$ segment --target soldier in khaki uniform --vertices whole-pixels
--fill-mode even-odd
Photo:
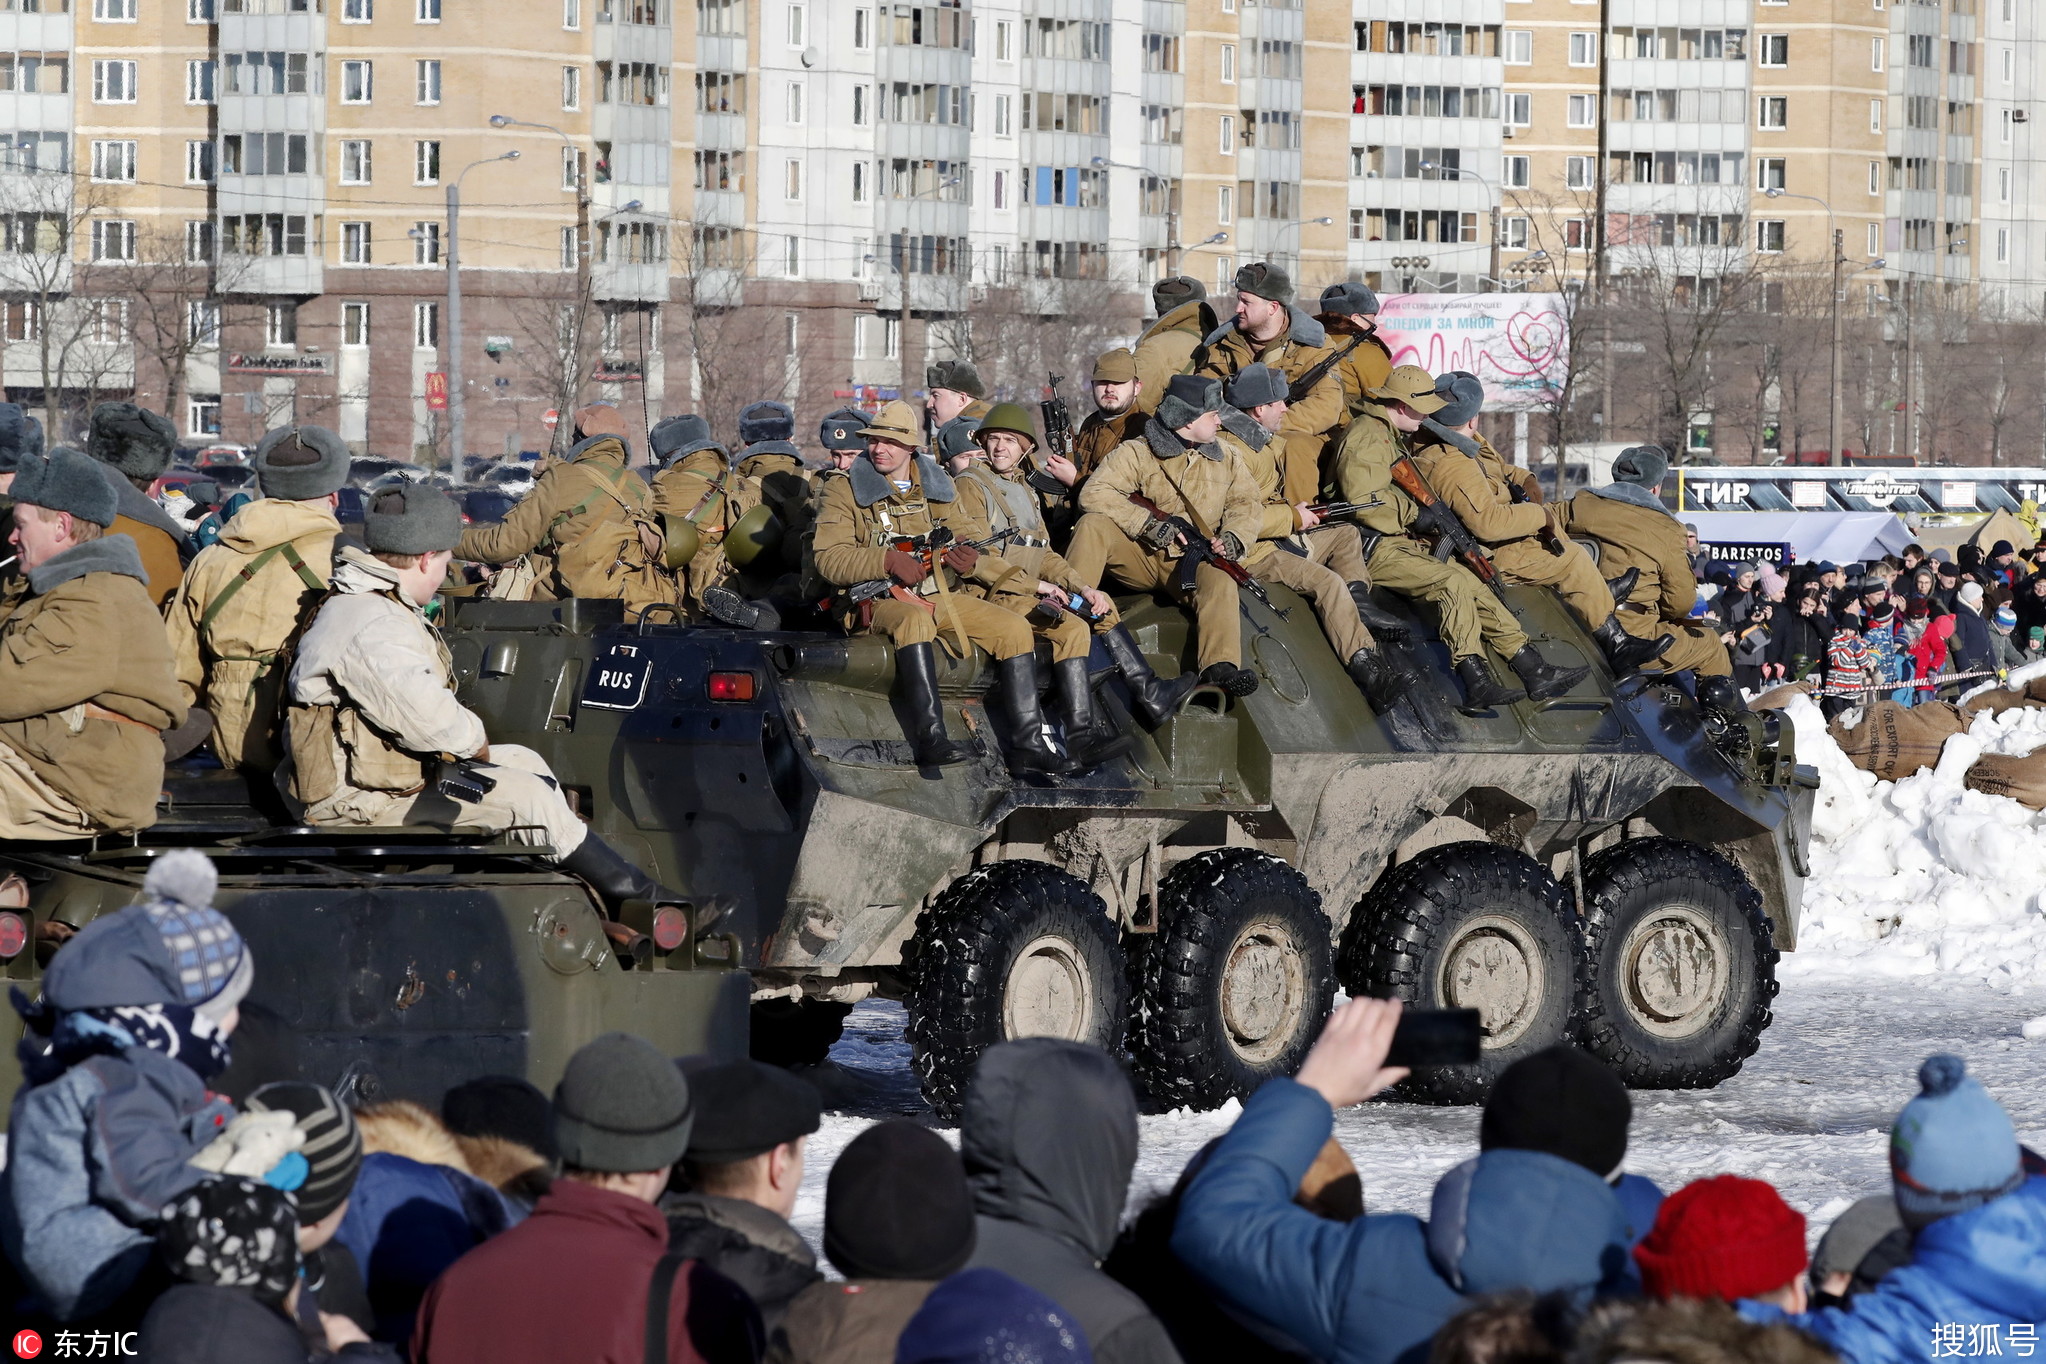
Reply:
[[[1136,403],[1145,418],[1155,410],[1172,378],[1190,370],[1195,349],[1220,324],[1221,318],[1207,297],[1204,285],[1187,275],[1160,280],[1152,289],[1156,319],[1140,337],[1133,356],[1139,384]]]
[[[1285,270],[1261,261],[1241,268],[1235,276],[1236,300],[1234,320],[1210,333],[1192,358],[1193,371],[1227,380],[1252,363],[1263,363],[1284,374],[1290,386],[1336,355],[1324,326],[1292,304],[1293,284]],[[1287,501],[1293,504],[1313,501],[1319,487],[1319,463],[1329,435],[1348,419],[1341,381],[1332,363],[1297,401],[1290,403],[1281,433],[1287,437],[1289,449]]]
[[[1331,497],[1362,506],[1354,515],[1367,536],[1367,561],[1374,585],[1432,606],[1439,619],[1439,629],[1466,692],[1466,709],[1478,711],[1527,699],[1528,692],[1500,684],[1484,658],[1487,645],[1502,655],[1540,699],[1563,692],[1587,675],[1587,669],[1556,669],[1544,660],[1499,597],[1459,561],[1435,558],[1429,538],[1417,527],[1421,509],[1391,481],[1393,466],[1408,455],[1408,436],[1420,430],[1422,418],[1444,406],[1427,371],[1412,366],[1396,368],[1384,386],[1370,395],[1342,439],[1331,463]]]
[[[42,457],[44,447],[42,426],[18,404],[0,403],[0,543],[12,543],[5,538],[12,532],[13,500],[9,492],[19,466],[24,459]],[[4,622],[26,597],[27,581],[16,556],[16,561],[0,567],[0,624]]]
[[[985,415],[992,405],[987,399],[985,386],[973,365],[964,359],[941,361],[927,368],[926,382],[929,395],[926,409],[932,431],[962,415],[978,420]]]
[[[798,547],[808,538],[815,519],[815,489],[799,448],[794,442],[794,411],[786,403],[762,400],[742,407],[738,415],[739,447],[737,458],[737,472],[757,483],[760,501],[770,508],[778,523],[780,540],[771,553],[762,553],[758,562],[746,566],[748,577],[772,577],[775,568],[795,572],[801,563]]]
[[[616,407],[593,405],[575,414],[577,441],[564,460],[549,463],[532,490],[501,522],[464,531],[454,556],[467,561],[501,565],[538,551],[551,557],[551,571],[542,587],[549,597],[621,598],[629,616],[655,603],[681,604],[680,582],[662,563],[662,542],[652,488],[631,469],[625,424]]]
[[[1071,489],[1093,472],[1112,449],[1139,434],[1148,415],[1143,406],[1144,389],[1133,353],[1125,348],[1116,348],[1098,356],[1090,377],[1090,394],[1095,408],[1083,421],[1073,440],[1073,460],[1062,469],[1060,460],[1047,459],[1047,471]]]
[[[1668,647],[1666,642],[1636,639],[1621,628],[1611,590],[1584,549],[1568,539],[1564,509],[1515,499],[1513,484],[1497,476],[1490,467],[1504,464],[1494,453],[1489,459],[1474,426],[1485,395],[1475,376],[1453,375],[1437,381],[1436,395],[1445,401],[1432,416],[1425,418],[1413,448],[1413,462],[1434,495],[1460,518],[1468,531],[1487,546],[1490,557],[1507,583],[1554,587],[1598,641],[1616,672],[1634,673]]]
[[[118,513],[110,532],[129,536],[134,541],[146,570],[151,601],[161,609],[180,585],[189,541],[188,532],[149,496],[148,490],[167,468],[177,445],[176,427],[162,415],[126,402],[102,403],[93,410],[86,452],[104,466],[103,474],[118,496]]]
[[[664,547],[672,564],[690,539],[698,546],[692,556],[677,568],[684,603],[694,619],[707,616],[740,628],[779,628],[779,619],[771,606],[747,601],[743,593],[732,591],[736,571],[727,554],[724,540],[729,529],[762,501],[760,482],[742,473],[700,415],[686,414],[666,418],[649,432],[649,448],[660,467],[653,480],[654,507],[662,520]]]
[[[14,517],[9,539],[27,578],[27,595],[0,628],[0,839],[70,839],[140,830],[154,824],[164,768],[163,733],[186,718],[162,622],[145,589],[145,572],[132,540],[106,531],[116,518],[118,501],[99,464],[78,451],[58,446],[46,455],[21,455],[11,487]]]
[[[1034,630],[1051,643],[1068,751],[1084,767],[1092,767],[1128,746],[1128,740],[1110,731],[1094,708],[1089,664],[1092,642],[1097,637],[1126,679],[1139,706],[1154,726],[1170,716],[1198,682],[1191,673],[1166,683],[1159,679],[1121,621],[1113,600],[1073,569],[1051,546],[1042,505],[1027,476],[1028,459],[1038,443],[1026,409],[1015,403],[995,405],[973,435],[984,456],[973,460],[957,480],[963,502],[995,533],[1012,529],[1017,534],[1002,545],[1002,557],[1022,572],[1026,585],[1039,591],[1036,600],[1006,592],[998,601],[1026,614]],[[1070,604],[1073,595],[1082,599],[1079,611]],[[1060,590],[1057,595],[1042,592],[1046,585]]]
[[[847,475],[853,463],[865,452],[865,443],[857,433],[871,424],[871,415],[857,408],[845,407],[828,414],[820,422],[819,441],[823,451],[824,464],[812,476],[813,486],[820,490],[826,477]]]
[[[1359,281],[1330,285],[1322,294],[1316,319],[1325,326],[1342,358],[1334,368],[1342,386],[1346,411],[1353,415],[1367,399],[1367,393],[1382,386],[1393,368],[1391,352],[1377,333],[1377,317],[1382,303],[1374,290]]]
[[[1715,632],[1690,622],[1698,585],[1690,565],[1684,529],[1660,501],[1660,490],[1669,462],[1659,446],[1641,446],[1624,450],[1613,466],[1613,485],[1578,492],[1568,502],[1568,532],[1575,538],[1595,541],[1600,547],[1599,569],[1621,579],[1634,575],[1619,612],[1621,623],[1635,638],[1652,639],[1667,635],[1673,642],[1657,664],[1662,671],[1693,670],[1703,679],[1731,679],[1733,666],[1726,646]],[[1729,686],[1735,701],[1739,692]]]
[[[917,766],[941,766],[968,760],[969,748],[946,737],[933,646],[942,636],[962,656],[969,644],[985,650],[996,663],[1012,729],[1008,758],[1012,771],[1069,774],[1076,768],[1043,741],[1031,631],[1023,616],[960,589],[970,583],[991,594],[1029,580],[997,554],[972,548],[968,542],[989,538],[989,530],[959,498],[953,478],[919,453],[918,412],[905,401],[888,403],[862,433],[869,450],[844,476],[825,483],[814,539],[815,563],[824,580],[841,588],[887,578],[892,591],[872,601],[870,629],[891,639],[898,678],[914,721],[912,738]],[[941,527],[951,532],[951,544],[927,567],[918,555],[893,547],[895,539],[927,536]]]
[[[344,441],[323,427],[283,427],[264,436],[253,461],[262,498],[243,506],[222,529],[220,539],[197,555],[166,615],[183,701],[211,713],[213,749],[225,767],[271,773],[284,754],[278,724],[285,677],[276,668],[280,652],[315,601],[327,591],[340,524],[335,516],[338,489],[347,481],[351,461]]]
[[[1105,573],[1133,591],[1165,591],[1186,600],[1180,584],[1185,535],[1129,499],[1134,492],[1148,497],[1167,516],[1185,519],[1206,540],[1213,555],[1234,561],[1243,559],[1258,542],[1263,509],[1256,481],[1245,461],[1220,445],[1222,385],[1210,376],[1182,375],[1175,378],[1140,436],[1114,449],[1080,489],[1081,516],[1065,556],[1085,582],[1099,585]],[[1238,586],[1210,562],[1197,565],[1191,595],[1196,622],[1197,658],[1201,681],[1241,697],[1258,687],[1258,674],[1243,668]]]

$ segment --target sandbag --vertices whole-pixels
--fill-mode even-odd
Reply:
[[[2015,691],[2002,687],[1995,687],[1963,702],[1960,707],[1963,714],[1970,717],[1985,715],[1996,715],[2011,709],[2046,707],[2046,699],[2035,699],[2025,691]]]
[[[1885,699],[1867,706],[1860,724],[1849,730],[1837,721],[1828,730],[1853,764],[1887,781],[1897,780],[1937,764],[1946,739],[1966,730],[1968,722],[1955,705],[1933,701],[1909,708]]]
[[[1964,784],[1968,789],[2011,798],[2036,811],[2046,810],[2046,749],[2021,756],[1985,754],[1970,767],[1964,777]]]
[[[1799,697],[1811,697],[1814,689],[1803,684],[1792,683],[1777,686],[1760,693],[1748,703],[1750,710],[1782,709]]]

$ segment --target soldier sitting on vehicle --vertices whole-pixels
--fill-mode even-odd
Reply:
[[[987,400],[985,386],[973,364],[962,358],[936,362],[927,369],[926,382],[929,393],[926,409],[932,431],[962,415],[977,419],[984,416],[992,404]]]
[[[58,446],[46,455],[22,455],[12,483],[13,527],[9,536],[27,580],[27,595],[0,628],[0,839],[77,839],[108,832],[131,833],[154,824],[165,764],[162,732],[183,723],[186,715],[161,618],[147,595],[143,565],[131,539],[106,532],[117,516],[117,499],[99,464],[78,451]]]
[[[1162,400],[1170,379],[1191,369],[1192,357],[1204,337],[1213,332],[1221,320],[1214,306],[1208,301],[1205,286],[1189,276],[1178,276],[1159,281],[1152,290],[1156,319],[1139,338],[1134,355],[1139,387],[1135,401],[1146,419]],[[1133,429],[1125,439],[1139,434]]]
[[[1568,502],[1568,531],[1573,537],[1592,540],[1600,546],[1599,571],[1612,574],[1626,589],[1619,613],[1622,624],[1635,639],[1671,638],[1672,642],[1655,666],[1664,671],[1691,669],[1699,675],[1699,696],[1731,709],[1740,706],[1740,692],[1732,683],[1732,663],[1726,646],[1715,631],[1692,623],[1691,614],[1697,600],[1697,581],[1692,573],[1684,528],[1664,506],[1659,495],[1669,461],[1660,447],[1649,445],[1625,449],[1613,464],[1611,486],[1577,492]]]
[[[887,592],[869,599],[854,621],[856,629],[877,631],[892,640],[896,674],[913,721],[911,738],[917,766],[941,766],[969,760],[971,747],[947,738],[933,644],[943,635],[960,657],[975,645],[989,654],[996,664],[1010,724],[1009,767],[1016,772],[1067,774],[1076,769],[1045,742],[1036,684],[1032,633],[1023,616],[960,590],[968,582],[993,592],[1021,574],[998,555],[973,547],[991,533],[957,499],[956,483],[935,462],[919,454],[918,412],[906,402],[888,403],[861,434],[869,442],[866,456],[854,462],[847,476],[825,482],[813,544],[816,566],[825,580],[839,588],[886,582]]]
[[[1293,305],[1293,285],[1289,275],[1276,265],[1258,261],[1237,271],[1235,317],[1209,334],[1191,359],[1192,371],[1227,380],[1252,363],[1266,363],[1304,390],[1290,403],[1282,431],[1289,439],[1291,481],[1285,490],[1289,504],[1312,501],[1318,492],[1320,457],[1329,435],[1348,418],[1341,380],[1334,372],[1337,357],[1324,326]]]
[[[0,403],[0,543],[8,543],[13,521],[13,499],[8,493],[21,461],[31,457],[41,457],[44,448],[41,424],[16,403]],[[17,556],[7,556],[10,562],[0,563],[0,624],[4,622],[26,596],[27,582]]]
[[[1530,693],[1503,685],[1493,675],[1484,655],[1488,645],[1506,658],[1537,699],[1560,694],[1588,674],[1586,669],[1559,669],[1546,662],[1496,595],[1461,562],[1435,557],[1416,502],[1392,481],[1395,465],[1408,454],[1407,437],[1420,430],[1423,418],[1446,407],[1429,372],[1415,366],[1395,367],[1384,386],[1369,393],[1339,445],[1331,467],[1332,495],[1357,509],[1351,513],[1365,532],[1367,561],[1373,585],[1433,606],[1439,617],[1439,629],[1466,693],[1465,709],[1477,711],[1525,700]]]
[[[739,450],[737,457],[737,473],[758,483],[759,500],[769,508],[781,529],[782,541],[791,551],[809,534],[815,518],[814,489],[799,448],[794,442],[794,412],[786,403],[762,400],[742,407],[738,415]],[[775,557],[770,555],[759,567],[762,572]]]
[[[166,615],[180,685],[186,705],[201,705],[211,714],[214,751],[225,767],[269,773],[283,755],[277,727],[284,681],[276,665],[311,603],[328,590],[336,539],[343,533],[334,511],[351,466],[348,449],[336,434],[316,426],[297,426],[271,431],[259,443],[253,462],[262,498],[245,505],[225,526],[218,542],[199,552]]]
[[[1289,587],[1311,604],[1335,653],[1378,710],[1388,710],[1397,698],[1398,678],[1364,625],[1367,611],[1373,627],[1404,636],[1404,623],[1371,605],[1360,536],[1354,526],[1335,524],[1309,536],[1301,533],[1321,524],[1310,503],[1288,504],[1285,493],[1290,442],[1281,432],[1287,405],[1285,376],[1266,365],[1245,366],[1225,387],[1222,442],[1235,442],[1256,479],[1262,495],[1260,537],[1243,561],[1257,577]]]
[[[1487,549],[1503,580],[1512,583],[1555,588],[1600,644],[1613,668],[1622,675],[1636,671],[1668,649],[1667,638],[1639,639],[1626,633],[1617,617],[1612,592],[1585,550],[1567,538],[1566,512],[1560,505],[1546,507],[1513,495],[1519,486],[1488,469],[1488,463],[1504,464],[1494,454],[1488,462],[1475,423],[1484,398],[1482,384],[1474,377],[1450,376],[1446,393],[1438,379],[1437,395],[1444,405],[1422,419],[1413,452],[1414,464],[1433,493]]]
[[[1052,547],[1038,495],[1028,481],[1028,460],[1038,443],[1027,411],[1016,403],[994,405],[974,434],[984,457],[973,460],[957,481],[963,501],[971,500],[973,516],[989,525],[990,533],[1017,532],[1002,547],[1002,557],[1021,572],[1020,588],[1027,586],[1036,596],[1017,590],[996,600],[1025,614],[1035,631],[1050,640],[1068,753],[1088,769],[1128,746],[1128,739],[1114,732],[1094,706],[1089,665],[1092,639],[1098,637],[1128,684],[1139,707],[1154,726],[1169,718],[1198,682],[1191,673],[1167,682],[1158,679],[1132,636],[1122,624],[1113,600],[1083,578]],[[1042,591],[1047,585],[1060,590],[1054,595]]]
[[[1115,448],[1081,487],[1081,516],[1064,556],[1083,581],[1099,586],[1105,574],[1133,591],[1163,591],[1192,605],[1196,620],[1197,666],[1201,681],[1240,698],[1257,690],[1258,674],[1243,668],[1238,583],[1208,559],[1241,560],[1257,543],[1262,517],[1259,490],[1247,463],[1220,444],[1222,385],[1207,375],[1176,376],[1140,435]],[[1190,546],[1185,532],[1166,517],[1189,524],[1205,545],[1187,588],[1184,567]],[[1155,514],[1132,499],[1141,495],[1159,509]]]
[[[86,452],[103,466],[102,472],[118,496],[118,512],[110,533],[127,535],[134,541],[148,576],[147,585],[152,604],[161,609],[179,586],[188,549],[188,532],[150,497],[150,488],[168,466],[177,445],[176,428],[163,416],[128,402],[101,403],[93,410]]]
[[[743,474],[701,416],[685,414],[664,418],[649,434],[649,447],[661,470],[653,478],[654,506],[661,517],[667,565],[680,576],[683,602],[693,616],[707,615],[721,623],[744,629],[778,629],[780,613],[768,602],[748,600],[748,594],[735,588],[737,570],[728,553],[728,535],[763,502],[760,481]],[[758,543],[748,540],[746,556],[750,562]],[[747,531],[754,531],[767,513],[747,524]]]
[[[947,472],[956,477],[965,472],[980,451],[973,437],[980,424],[980,418],[961,415],[936,427],[932,443],[934,460]]]
[[[616,407],[595,404],[575,414],[577,441],[565,459],[548,463],[531,492],[498,523],[469,528],[455,548],[455,557],[468,561],[502,565],[537,551],[550,557],[549,572],[535,589],[547,598],[612,598],[624,600],[628,616],[656,603],[678,604],[682,598],[679,582],[662,562],[663,548],[651,487],[631,469],[626,426]]]
[[[288,764],[279,772],[279,785],[308,825],[347,827],[421,825],[506,834],[514,841],[547,848],[547,857],[591,884],[614,910],[626,900],[669,898],[669,893],[602,841],[573,812],[544,760],[529,748],[490,744],[481,718],[457,700],[449,651],[424,613],[443,583],[454,547],[462,534],[460,511],[446,495],[425,484],[405,483],[375,493],[366,509],[363,536],[367,549],[344,547],[335,566],[331,591],[298,642],[288,684]]]
[[[828,478],[847,474],[855,460],[865,453],[866,443],[857,433],[871,424],[871,415],[857,408],[845,407],[827,414],[820,423],[819,439],[826,463],[812,475],[813,489],[819,490]]]
[[[1377,317],[1381,307],[1379,296],[1367,285],[1356,281],[1328,286],[1320,297],[1320,312],[1315,317],[1336,340],[1335,344],[1342,356],[1334,368],[1343,389],[1346,411],[1345,424],[1367,400],[1368,392],[1381,386],[1389,375],[1393,364],[1390,352],[1377,333]]]

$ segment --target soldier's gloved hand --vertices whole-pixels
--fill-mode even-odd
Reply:
[[[957,545],[945,550],[943,557],[944,564],[962,577],[971,575],[977,566],[980,556],[980,550],[969,545]]]
[[[1163,552],[1170,551],[1181,539],[1180,531],[1170,522],[1159,518],[1148,518],[1140,532],[1139,538],[1156,550]]]
[[[1232,562],[1241,561],[1245,551],[1243,543],[1234,533],[1225,531],[1215,539],[1213,547],[1221,556]]]
[[[885,557],[885,571],[890,578],[905,586],[917,586],[927,577],[927,570],[916,555],[900,550],[888,550]]]

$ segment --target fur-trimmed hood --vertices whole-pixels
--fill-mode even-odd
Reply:
[[[848,472],[857,504],[864,509],[897,494],[893,482],[875,468],[869,459],[863,457],[854,460]],[[950,503],[956,499],[957,491],[953,478],[927,455],[918,453],[912,463],[914,481],[921,489],[926,500],[938,503]]]
[[[1481,456],[1480,446],[1472,438],[1445,426],[1429,417],[1423,417],[1422,422],[1422,431],[1438,443],[1449,446],[1474,459]]]
[[[1211,460],[1219,462],[1226,458],[1226,453],[1217,441],[1197,446],[1190,445],[1154,416],[1146,422],[1143,433],[1145,441],[1153,454],[1160,459],[1175,458],[1191,450]]]
[[[1758,1325],[1744,1320],[1731,1305],[1715,1300],[1678,1299],[1662,1302],[1627,1300],[1603,1304],[1594,1309],[1577,1330],[1574,1364],[1615,1364],[1622,1360],[1654,1360],[1674,1364],[1831,1364],[1836,1356],[1809,1336],[1786,1324]]]
[[[1659,497],[1639,485],[1617,482],[1602,488],[1588,490],[1595,496],[1653,510],[1675,518]]]
[[[147,584],[147,577],[135,541],[125,534],[108,534],[94,540],[75,545],[53,556],[28,572],[31,592],[41,595],[60,585],[96,572],[124,574]]]
[[[1225,403],[1220,410],[1223,428],[1254,450],[1263,450],[1274,434],[1268,431],[1250,415],[1240,409]]]

